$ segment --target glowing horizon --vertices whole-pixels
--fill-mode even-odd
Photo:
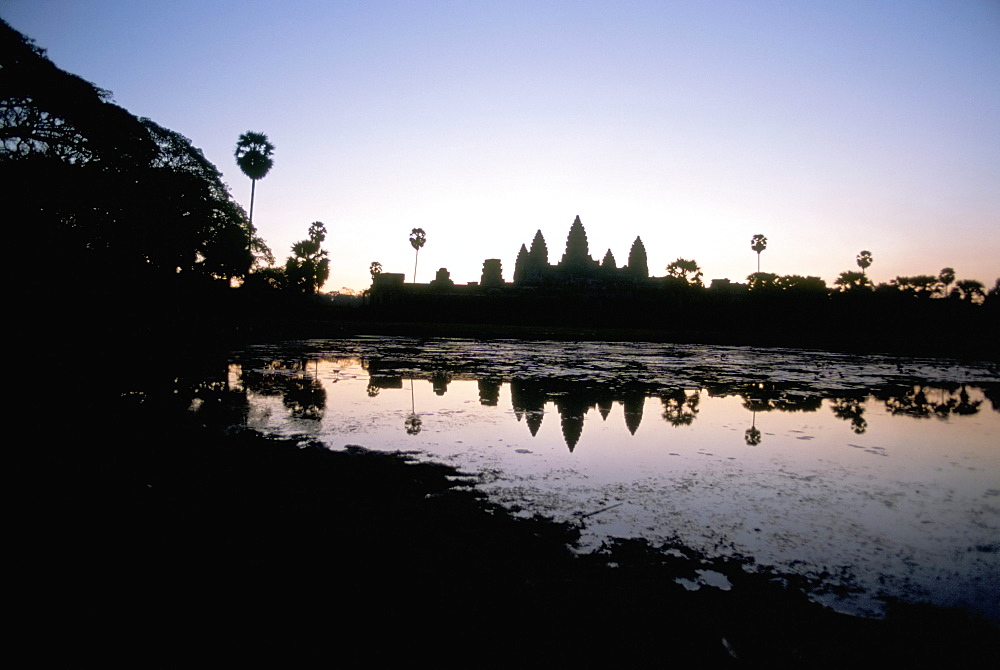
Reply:
[[[257,184],[254,222],[280,263],[314,220],[326,224],[332,274],[324,289],[366,288],[372,260],[413,280],[413,250],[406,239],[414,226],[427,231],[416,280],[427,282],[444,266],[457,284],[479,280],[484,259],[500,257],[509,282],[517,251],[541,229],[553,263],[561,257],[570,225],[577,214],[586,228],[591,256],[599,261],[609,247],[622,266],[635,236],[643,238],[653,276],[678,257],[697,260],[708,284],[714,277],[742,281],[757,268],[749,238],[762,232],[770,242],[760,258],[763,272],[822,276],[830,285],[864,248],[875,255],[867,274],[880,283],[899,275],[937,274],[945,265],[990,287],[1000,273],[1000,7],[990,2],[659,3],[655,2],[450,3],[199,2],[149,3],[2,0],[0,17],[43,47],[56,65],[112,92],[116,103],[190,138],[222,172],[238,202],[249,206],[250,184],[232,158],[237,137],[248,129],[266,133],[276,147],[272,172]]]

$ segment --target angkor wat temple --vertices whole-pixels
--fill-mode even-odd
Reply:
[[[427,284],[407,284],[403,273],[383,273],[373,276],[372,302],[376,304],[393,301],[407,294],[480,294],[507,291],[518,292],[544,290],[626,291],[630,288],[636,288],[649,278],[646,251],[641,239],[637,236],[631,247],[626,265],[619,268],[613,254],[609,248],[600,262],[591,257],[586,232],[578,215],[570,227],[564,253],[557,264],[550,263],[548,247],[541,231],[537,231],[529,248],[523,243],[517,255],[511,283],[504,280],[502,265],[500,259],[485,259],[480,281],[457,286],[446,268],[439,269],[434,280]]]

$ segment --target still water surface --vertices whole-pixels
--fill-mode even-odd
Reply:
[[[713,556],[739,556],[758,565],[820,578],[825,585],[855,588],[855,592],[816,592],[814,597],[845,611],[878,614],[882,596],[970,607],[1000,619],[1000,387],[995,366],[934,359],[850,356],[820,352],[683,345],[359,338],[348,340],[318,340],[257,347],[233,355],[224,388],[242,399],[241,423],[267,434],[316,438],[334,450],[353,444],[379,450],[419,452],[421,458],[448,463],[474,476],[481,490],[510,509],[582,524],[584,550],[598,547],[606,537],[645,537],[654,543],[679,542]]]

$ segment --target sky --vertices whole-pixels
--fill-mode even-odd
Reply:
[[[696,259],[706,277],[742,281],[758,267],[750,237],[763,233],[769,242],[760,259],[762,271],[834,278],[856,267],[857,252],[870,249],[875,260],[867,272],[877,282],[953,267],[959,279],[975,278],[990,287],[1000,275],[1000,0],[926,0],[480,1],[158,0],[0,0],[0,17],[43,47],[56,65],[112,92],[115,103],[189,138],[220,169],[236,200],[249,208],[250,184],[232,157],[236,140],[246,130],[265,132],[275,146],[273,170],[257,184],[253,221],[281,264],[315,220],[325,223],[332,271],[324,290],[367,288],[371,261],[412,281],[415,256],[407,238],[412,228],[424,228],[428,239],[418,258],[417,281],[427,282],[444,266],[457,283],[479,281],[484,259],[500,258],[509,282],[518,250],[541,229],[553,264],[561,257],[572,220],[580,215],[595,260],[610,249],[621,267],[636,236],[642,237],[653,276],[677,258]]]

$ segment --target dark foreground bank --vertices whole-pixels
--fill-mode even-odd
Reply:
[[[426,660],[439,665],[487,666],[531,662],[592,664],[601,661],[643,666],[690,660],[736,665],[837,666],[860,661],[996,661],[997,627],[959,612],[916,606],[893,605],[886,620],[868,620],[838,614],[807,601],[791,579],[745,573],[738,562],[712,562],[679,546],[669,553],[626,539],[593,555],[574,554],[575,528],[539,519],[521,520],[486,502],[461,474],[439,465],[418,464],[402,456],[356,449],[333,453],[315,444],[270,440],[251,432],[222,433],[197,424],[168,398],[138,395],[83,397],[76,409],[43,430],[45,476],[26,506],[34,510],[26,570],[32,594],[26,618],[37,617],[47,641],[37,656],[149,663],[165,660],[299,659],[307,656],[323,662],[373,663]],[[697,568],[725,573],[734,588],[688,590],[674,580],[693,577]]]

